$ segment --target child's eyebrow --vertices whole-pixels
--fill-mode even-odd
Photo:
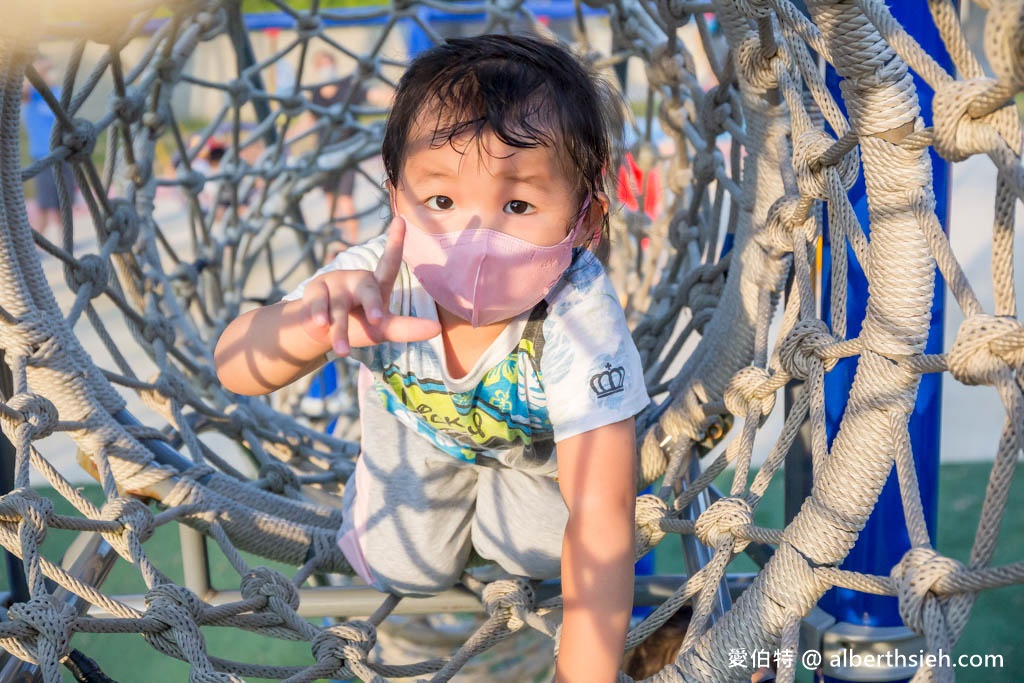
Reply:
[[[436,168],[432,168],[430,169],[413,169],[407,173],[415,179],[421,181],[437,179],[449,179],[455,177],[455,174],[447,170]]]
[[[544,174],[532,172],[522,172],[512,171],[500,172],[495,173],[494,177],[511,183],[541,186],[546,186],[549,182],[549,178]],[[447,169],[435,168],[428,169],[413,169],[409,175],[419,181],[439,179],[449,179],[457,177],[457,174]]]
[[[498,177],[515,183],[537,185],[545,185],[550,181],[544,174],[532,173],[520,173],[514,172],[502,173],[495,174]]]

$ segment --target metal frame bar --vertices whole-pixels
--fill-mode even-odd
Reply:
[[[710,563],[714,552],[698,540],[695,534],[685,534],[680,537],[684,563],[688,575],[694,575]],[[710,624],[714,623],[726,613],[732,605],[732,601],[726,578],[723,577],[717,590],[710,614]],[[711,492],[706,489],[699,493],[686,509],[687,518],[695,521],[713,502]],[[700,476],[702,470],[697,452],[691,449],[679,493]]]
[[[4,553],[10,594],[3,604],[4,608],[15,602],[26,602],[30,597],[25,570],[21,559],[5,549]],[[0,430],[0,494],[6,495],[14,489],[14,475],[17,459],[16,448],[4,433]],[[4,349],[0,349],[0,400],[7,401],[13,396],[14,390],[13,376],[10,367],[6,362]]]
[[[300,603],[297,613],[301,616],[310,618],[329,617],[347,618],[371,614],[379,607],[384,595],[375,589],[359,586],[320,586],[299,589]],[[429,614],[454,612],[467,613],[481,613],[485,610],[477,597],[466,588],[456,587],[434,596],[403,599],[392,613],[404,615]],[[661,604],[687,580],[687,575],[663,575],[659,576],[637,577],[634,593],[634,604],[640,606],[656,606]],[[243,600],[240,590],[212,590],[199,596],[211,605],[221,605]],[[739,596],[752,582],[757,574],[729,574],[727,582],[723,582],[732,598]],[[544,581],[537,592],[538,603],[561,594],[561,582],[557,580]],[[137,609],[145,610],[144,594],[125,594],[110,597]],[[104,617],[113,616],[92,605],[89,616]]]

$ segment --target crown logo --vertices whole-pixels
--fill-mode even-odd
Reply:
[[[600,399],[623,391],[625,372],[623,366],[613,368],[608,362],[605,366],[605,371],[597,373],[590,378],[590,385],[591,389],[596,395]]]

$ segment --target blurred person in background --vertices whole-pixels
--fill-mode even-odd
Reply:
[[[391,96],[390,90],[382,87],[368,87],[354,69],[346,75],[340,75],[336,56],[328,50],[320,50],[314,55],[311,85],[306,87],[313,105],[319,108],[326,109],[339,104],[357,107],[367,103],[377,106],[388,106]],[[333,221],[337,217],[343,218],[339,225],[339,236],[346,246],[359,242],[359,227],[353,193],[357,169],[351,167],[328,173],[322,185],[329,219]],[[318,145],[320,149],[339,143],[353,136],[356,131],[353,126],[341,125],[322,132]],[[311,114],[308,126],[316,123],[316,116]]]
[[[61,222],[55,173],[59,172],[73,201],[75,194],[75,184],[71,166],[63,161],[57,161],[42,170],[35,178],[35,209],[28,203],[29,220],[33,228],[45,236],[51,225],[56,225],[59,233]],[[51,134],[56,121],[56,115],[41,94],[26,78],[23,83],[21,115],[26,134],[30,159],[34,162],[49,156]],[[41,55],[34,61],[33,66],[56,99],[61,98],[61,87],[54,84],[52,63],[48,57]]]

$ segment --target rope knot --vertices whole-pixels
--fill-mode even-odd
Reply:
[[[491,582],[484,587],[482,594],[482,599],[485,609],[490,616],[495,617],[507,615],[507,626],[512,631],[518,631],[526,624],[529,612],[533,609],[535,598],[533,589],[527,581],[522,579],[504,579]]]
[[[379,72],[379,68],[378,59],[371,55],[366,55],[358,58],[356,62],[356,71],[361,81],[368,80],[376,76]]]
[[[16,488],[0,497],[0,515],[19,515],[26,518],[26,513],[30,510],[43,521],[48,521],[54,512],[53,503],[48,499],[41,496],[35,489],[27,488]]]
[[[155,527],[155,519],[149,507],[140,500],[130,497],[118,497],[110,500],[103,505],[101,512],[101,519],[120,522],[126,531],[134,533],[140,542],[144,542],[152,537]]]
[[[5,430],[22,438],[30,440],[42,439],[53,433],[59,425],[59,413],[55,405],[48,399],[43,396],[29,392],[22,392],[13,395],[6,403],[7,407],[19,413],[21,417],[4,417]]]
[[[308,101],[302,96],[297,94],[284,97],[279,101],[280,111],[279,117],[287,117],[294,118],[299,116],[307,109]]]
[[[280,573],[267,567],[257,567],[244,576],[241,583],[241,591],[243,598],[247,600],[259,597],[265,597],[273,609],[278,608],[271,601],[275,599],[280,601],[286,605],[292,610],[298,609],[300,603],[298,590],[287,577]]]
[[[297,476],[293,470],[283,463],[277,462],[270,462],[261,467],[259,471],[259,478],[264,481],[266,489],[275,493],[283,494],[289,491],[293,492],[298,491],[300,484]]]
[[[945,159],[955,162],[964,160],[973,155],[996,151],[1000,146],[1000,133],[1015,129],[1019,132],[1019,125],[1014,120],[1018,115],[1015,107],[1009,105],[984,116],[976,118],[969,113],[969,109],[974,102],[985,99],[985,94],[997,86],[997,81],[988,78],[949,81],[936,89],[933,101],[934,149]]]
[[[710,152],[702,151],[695,154],[693,160],[693,174],[694,178],[697,182],[705,185],[711,183],[715,179],[717,170],[723,165],[723,161],[721,153],[717,148]]]
[[[1021,369],[1024,364],[1024,327],[1018,319],[1008,316],[995,316],[984,314],[975,314],[965,319],[959,329],[955,340],[947,356],[947,361],[951,374],[961,383],[971,385],[994,385],[999,377],[1010,368]]]
[[[768,210],[765,227],[755,237],[756,241],[767,250],[773,250],[784,253],[789,252],[814,240],[817,234],[817,224],[809,213],[800,208],[800,198],[792,195],[784,195],[775,201]]]
[[[772,376],[767,369],[752,366],[748,366],[743,368],[733,376],[724,393],[723,398],[727,410],[734,416],[748,418],[752,415],[756,418],[763,418],[768,416],[774,408],[775,402],[775,392],[772,381]]]
[[[636,523],[636,546],[638,554],[642,554],[654,547],[664,538],[665,534],[661,527],[661,521],[666,517],[668,509],[664,500],[654,494],[645,494],[636,499],[635,517]]]
[[[716,548],[727,542],[734,542],[734,552],[740,552],[748,545],[749,541],[737,538],[735,529],[753,524],[753,513],[748,501],[739,497],[723,497],[711,504],[698,518],[695,525],[695,534],[702,544],[711,548]]]
[[[177,265],[169,275],[176,298],[180,301],[188,301],[195,297],[198,291],[199,271],[199,267],[195,264],[182,262]]]
[[[20,516],[19,533],[20,547],[26,552],[38,547],[45,539],[49,524],[54,514],[54,507],[51,501],[39,495],[35,490],[27,488],[18,488],[0,497],[0,514],[7,516]]]
[[[163,82],[173,83],[179,80],[183,65],[182,58],[172,54],[161,58],[157,63],[155,69],[158,76]]]
[[[667,43],[655,49],[648,64],[646,69],[649,82],[657,86],[680,87],[685,81],[685,75],[688,71],[684,56],[681,52],[670,50]]]
[[[173,628],[181,628],[189,624],[198,625],[204,613],[204,604],[193,592],[184,587],[175,584],[165,583],[153,587],[145,594],[144,601],[147,607],[144,616],[153,618]]]
[[[197,196],[202,192],[206,182],[206,176],[198,171],[192,170],[187,170],[183,164],[177,174],[177,179],[182,189],[192,195]]]
[[[846,190],[850,189],[857,180],[859,171],[859,158],[855,148],[844,154],[834,166],[823,165],[822,159],[838,141],[833,137],[821,130],[809,129],[800,134],[794,142],[792,163],[801,195],[816,197],[823,200],[830,197],[826,175],[834,170],[838,171],[841,183]]]
[[[690,5],[684,0],[657,0],[658,13],[669,28],[677,28],[689,22],[691,15],[689,9]]]
[[[121,122],[127,125],[136,123],[141,117],[145,107],[145,95],[132,88],[127,88],[125,96],[112,95],[110,103],[110,109]]]
[[[716,85],[708,90],[699,107],[698,120],[705,136],[716,138],[725,132],[725,124],[732,116],[732,106],[730,100],[731,90],[721,85]]]
[[[342,662],[355,663],[363,663],[376,643],[376,628],[370,622],[361,620],[352,620],[323,629],[312,639],[312,651],[318,664],[336,663],[340,666]]]
[[[777,58],[778,52],[775,56],[767,57],[759,37],[755,32],[751,31],[738,46],[735,55],[735,63],[741,78],[749,84],[753,90],[761,93],[777,89],[779,85],[778,79],[772,60]]]
[[[23,660],[36,664],[42,664],[48,661],[56,663],[64,659],[69,652],[72,626],[77,614],[71,605],[58,601],[50,594],[21,603],[15,603],[8,609],[7,616],[12,621],[19,621],[31,627],[38,634],[24,639],[9,638],[3,641],[4,648],[9,650]]]
[[[248,79],[239,78],[233,80],[226,84],[225,88],[233,106],[238,107],[243,105],[251,99],[254,91],[252,85]]]
[[[95,125],[90,121],[76,117],[72,122],[72,128],[63,130],[60,144],[68,150],[67,162],[79,162],[87,160],[91,156],[97,140],[97,131]]]
[[[892,569],[890,575],[899,600],[899,611],[905,625],[921,635],[925,633],[926,609],[933,599],[942,599],[931,589],[940,579],[965,569],[963,564],[953,559],[941,555],[931,547],[911,548]]]
[[[151,344],[159,340],[169,347],[174,343],[175,337],[175,329],[173,324],[170,320],[161,317],[147,316],[143,321],[141,332],[144,339]]]
[[[157,136],[163,134],[165,128],[168,122],[166,111],[158,110],[144,112],[141,119],[142,125],[149,130],[152,135]]]
[[[110,207],[110,213],[104,221],[101,232],[101,238],[104,243],[112,235],[118,235],[115,253],[125,253],[131,250],[139,236],[139,217],[135,207],[126,199],[113,199],[109,201]]]
[[[109,280],[109,270],[108,261],[95,254],[88,254],[79,259],[71,268],[71,287],[77,293],[84,285],[89,285],[89,298],[94,298],[103,293]]]
[[[186,402],[189,398],[189,386],[187,381],[178,370],[170,369],[159,372],[152,381],[153,387],[152,391],[159,397],[164,397],[168,399],[182,403]]]
[[[689,223],[686,216],[680,214],[676,214],[671,217],[667,235],[670,243],[675,250],[686,253],[689,242],[696,241],[699,237],[699,230],[697,226]]]
[[[826,373],[835,366],[837,359],[822,359],[821,350],[839,341],[830,332],[825,322],[819,319],[812,319],[799,321],[782,341],[779,348],[781,366],[794,379],[806,380],[815,364],[823,362]]]
[[[302,40],[306,40],[317,36],[321,33],[322,27],[322,22],[321,17],[317,14],[302,14],[296,22],[295,29],[297,33],[297,37]]]

